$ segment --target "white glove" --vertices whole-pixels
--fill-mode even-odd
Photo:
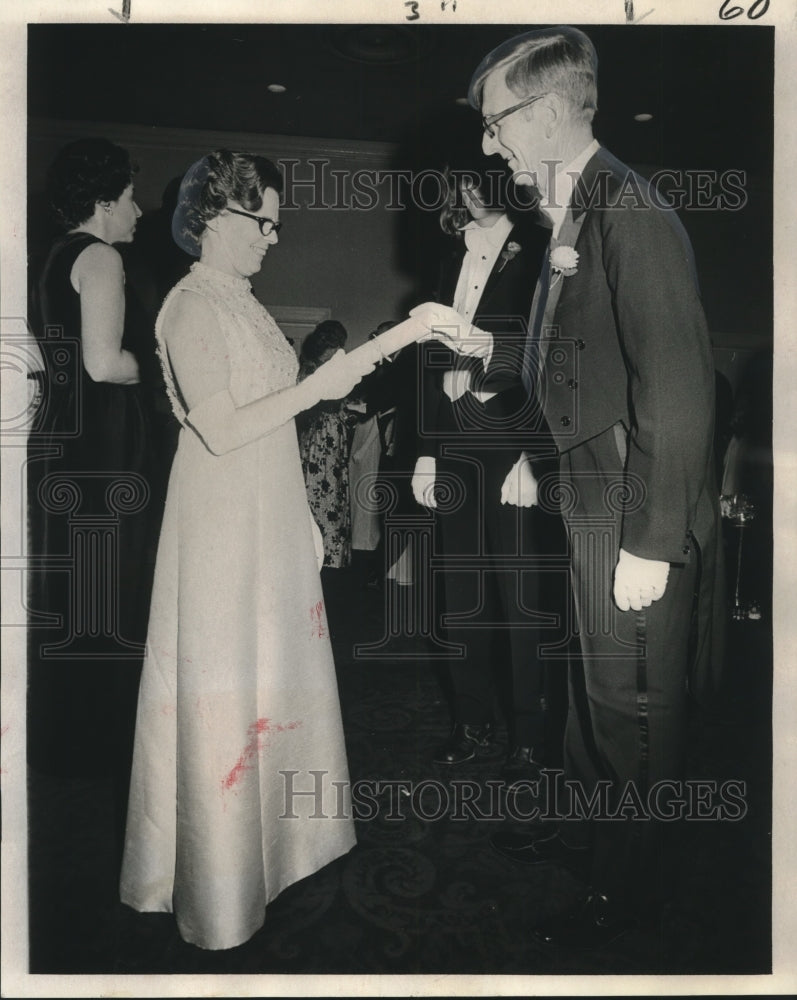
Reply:
[[[421,456],[417,459],[411,483],[411,487],[415,500],[421,505],[429,508],[436,509],[437,505],[434,495],[434,490],[436,471],[436,462],[433,456]]]
[[[640,558],[621,548],[614,575],[614,599],[617,606],[621,611],[633,610],[638,611],[664,596],[668,578],[669,562]]]
[[[501,491],[501,503],[522,507],[530,507],[536,504],[538,499],[537,488],[537,482],[533,474],[532,466],[524,452],[510,470],[505,479]]]
[[[193,407],[187,417],[187,423],[195,429],[213,455],[220,455],[250,443],[271,432],[304,410],[309,409],[322,399],[337,399],[346,396],[365,374],[373,369],[373,362],[361,353],[349,356],[341,349],[327,362],[301,382],[238,407],[227,389],[221,390]]]
[[[361,379],[366,374],[373,370],[375,364],[360,354],[348,355],[340,348],[331,358],[305,379],[302,384],[308,392],[313,392],[317,400],[326,399],[337,399],[345,397]]]
[[[451,349],[461,354],[488,359],[492,353],[493,342],[491,334],[472,325],[453,308],[433,302],[426,302],[412,309],[408,315],[426,325],[431,332]]]

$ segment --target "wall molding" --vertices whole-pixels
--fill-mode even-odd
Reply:
[[[335,160],[356,160],[364,165],[385,168],[390,164],[396,148],[394,144],[368,141],[273,135],[266,133],[247,133],[165,127],[123,123],[34,118],[28,120],[28,140],[53,140],[64,143],[81,136],[108,136],[123,146],[156,151],[166,149],[172,151],[184,149],[194,155],[197,149],[234,148],[243,149],[275,160],[293,157],[304,159],[324,157]]]

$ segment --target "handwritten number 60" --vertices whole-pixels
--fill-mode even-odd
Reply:
[[[745,13],[743,8],[739,6],[728,7],[731,0],[723,0],[719,13],[720,19],[725,20],[733,19]],[[747,12],[748,19],[757,19],[763,16],[767,11],[770,4],[770,0],[755,0]]]

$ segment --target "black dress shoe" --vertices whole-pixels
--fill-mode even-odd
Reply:
[[[455,723],[447,741],[435,751],[433,761],[438,764],[453,765],[460,764],[479,757],[491,758],[496,752],[494,724],[490,723],[475,725],[460,723]]]
[[[498,853],[512,861],[525,865],[539,865],[548,863],[559,864],[570,869],[582,877],[586,876],[590,858],[590,850],[585,847],[572,847],[562,840],[559,831],[541,826],[533,833],[525,833],[517,831],[500,831],[490,837],[490,844]]]
[[[533,930],[534,937],[551,947],[591,949],[601,947],[615,940],[635,926],[636,922],[630,914],[616,906],[610,899],[591,889],[572,909],[540,925]]]
[[[540,777],[540,771],[544,766],[540,761],[542,754],[533,747],[516,746],[508,756],[502,772],[502,777],[508,784],[519,780],[528,781],[537,781]]]

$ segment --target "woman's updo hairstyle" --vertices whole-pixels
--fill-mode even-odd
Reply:
[[[131,161],[128,151],[104,138],[92,137],[77,140],[67,145],[60,150],[47,172],[47,191],[50,204],[59,224],[68,230],[76,227],[89,220],[93,216],[97,202],[112,202],[117,200],[131,183],[137,168]]]
[[[281,175],[276,165],[265,157],[224,149],[219,149],[209,154],[190,168],[186,175],[186,180],[193,171],[198,184],[183,183],[178,204],[180,215],[180,226],[183,236],[195,242],[198,248],[201,236],[210,220],[219,215],[230,202],[235,202],[246,211],[257,212],[262,206],[264,191],[270,188],[281,194],[283,184]]]

